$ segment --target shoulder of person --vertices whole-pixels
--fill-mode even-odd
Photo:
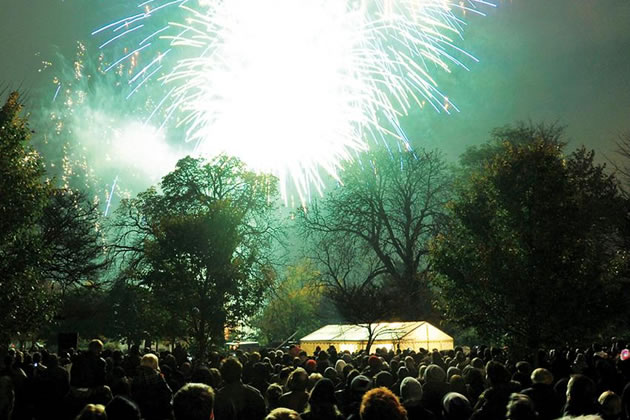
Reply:
[[[259,390],[252,386],[247,384],[243,384],[244,388],[248,390],[249,393],[255,394],[264,400],[264,399],[261,392]]]

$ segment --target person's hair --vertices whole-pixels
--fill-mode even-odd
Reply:
[[[209,385],[198,383],[188,383],[178,390],[173,397],[172,403],[174,418],[176,420],[209,420],[213,412],[215,395],[213,390]]]
[[[460,375],[461,377],[461,369],[460,369],[455,366],[452,366],[447,369],[447,377],[446,382],[450,382],[451,378],[455,375]]]
[[[549,385],[553,384],[553,374],[548,370],[544,368],[537,368],[531,373],[531,377],[532,383],[536,384],[540,383]]]
[[[510,395],[510,397],[507,406],[507,412],[506,419],[511,420],[528,420],[535,419],[537,416],[532,400],[526,395],[518,393],[514,393]]]
[[[93,339],[88,345],[88,350],[91,351],[96,351],[100,352],[103,350],[104,346],[103,342],[101,340],[97,339]]]
[[[317,381],[310,394],[309,400],[309,404],[336,404],[335,393],[335,388],[333,383],[330,379],[326,378],[322,378]]]
[[[484,368],[483,362],[481,358],[477,357],[474,357],[471,361],[471,365],[473,368],[482,369]]]
[[[379,388],[375,388],[365,393],[362,399],[360,407],[360,416],[361,420],[379,420],[383,419],[394,420],[407,420],[407,413],[405,409],[401,404],[397,396],[391,391],[383,386]]]
[[[570,377],[567,387],[567,401],[579,401],[581,404],[593,402],[596,397],[595,392],[595,384],[588,376],[577,374]]]
[[[486,374],[491,386],[495,386],[509,382],[510,378],[509,371],[500,363],[493,361],[489,361],[486,366]]]
[[[283,408],[276,408],[271,411],[265,418],[265,420],[301,420],[300,415],[295,411],[287,408],[281,407]]]
[[[119,420],[141,420],[141,415],[140,410],[136,403],[124,396],[118,395],[109,402],[105,408],[105,410],[109,418]]]
[[[307,388],[308,382],[308,375],[305,369],[301,368],[298,368],[291,372],[288,378],[287,387],[290,391],[303,391]]]
[[[317,382],[324,378],[323,377],[322,375],[318,373],[312,373],[309,375],[307,389],[309,391],[313,389]]]
[[[268,408],[269,409],[273,408],[278,407],[280,399],[283,394],[283,389],[280,385],[276,383],[271,383],[267,388],[265,394],[265,398]]]
[[[221,364],[220,370],[223,380],[227,383],[233,383],[241,380],[242,369],[242,365],[239,360],[233,357],[228,358],[223,360]]]
[[[473,411],[469,400],[462,394],[455,392],[448,392],[443,398],[441,403],[442,407],[442,416],[444,420],[459,419],[469,419]]]
[[[154,354],[150,353],[144,355],[141,359],[141,366],[149,367],[155,370],[158,370],[159,365],[159,361],[158,357]]]
[[[394,384],[395,380],[391,373],[387,371],[382,371],[378,373],[373,377],[375,387],[385,387],[390,388]]]
[[[422,385],[420,383],[417,379],[410,377],[406,377],[401,381],[400,388],[400,395],[405,404],[410,401],[419,401],[422,399],[423,391]]]
[[[446,381],[446,373],[443,368],[434,364],[430,364],[426,369],[424,375],[425,383],[434,382],[438,382],[442,383]]]
[[[618,395],[612,391],[605,391],[599,396],[598,401],[600,407],[601,413],[607,416],[611,417],[618,416],[622,411],[622,398]]]
[[[311,413],[316,418],[336,418],[342,415],[336,404],[335,389],[333,382],[330,379],[324,378],[320,378],[311,391],[305,413]]]
[[[87,404],[76,417],[75,420],[107,420],[107,416],[104,405],[99,404]]]
[[[515,366],[517,371],[524,374],[528,374],[532,371],[530,363],[526,361],[518,361]]]
[[[197,383],[203,383],[210,386],[214,386],[218,385],[214,383],[214,379],[209,369],[205,366],[198,366],[192,373],[190,378],[190,382]]]

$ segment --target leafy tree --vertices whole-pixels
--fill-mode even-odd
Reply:
[[[439,153],[434,151],[419,150],[394,156],[383,152],[372,152],[349,166],[341,175],[341,187],[329,192],[325,198],[299,213],[299,223],[305,238],[310,245],[309,254],[318,265],[329,297],[335,302],[341,314],[350,322],[369,325],[376,321],[434,319],[436,315],[432,308],[431,273],[428,258],[428,243],[442,228],[444,207],[449,195],[450,178],[447,167]]]
[[[30,133],[26,118],[21,116],[22,107],[19,101],[19,95],[13,92],[0,111],[0,326],[0,348],[6,349],[10,338],[18,334],[30,331],[51,316],[52,302],[48,297],[50,289],[41,276],[39,266],[42,258],[41,233],[39,222],[46,204],[49,187],[43,180],[44,171],[40,157],[29,145]]]
[[[272,177],[251,173],[238,159],[220,156],[207,163],[201,159],[185,158],[179,161],[175,170],[162,179],[160,192],[153,188],[121,204],[114,227],[118,231],[113,254],[121,257],[125,268],[121,277],[137,278],[151,291],[154,301],[167,310],[172,321],[184,323],[193,337],[200,357],[205,355],[209,344],[220,344],[223,340],[225,328],[235,326],[237,322],[257,312],[272,278],[269,262],[270,248],[278,231],[272,216],[276,193],[276,181]]]
[[[157,300],[148,287],[139,282],[121,278],[115,280],[105,296],[107,320],[106,327],[103,331],[106,336],[129,345],[136,344],[140,345],[142,341],[158,337],[167,338],[174,342],[178,339],[186,339],[186,326],[171,317],[167,307]]]
[[[599,331],[618,314],[619,282],[614,273],[619,269],[617,239],[625,213],[625,204],[620,196],[614,176],[607,174],[603,165],[594,164],[594,152],[581,148],[566,157],[563,152],[562,130],[554,126],[521,126],[497,130],[489,143],[464,155],[462,176],[457,185],[455,198],[449,203],[451,220],[446,231],[433,242],[432,257],[435,269],[442,274],[440,284],[446,317],[463,326],[473,326],[483,335],[496,341],[504,340],[516,347],[533,349],[541,345],[550,345],[583,338]]]
[[[63,309],[57,294],[61,290],[62,294],[72,285],[94,285],[98,283],[98,276],[105,267],[103,247],[99,230],[99,213],[95,203],[90,203],[83,193],[65,188],[54,188],[54,181],[47,180],[42,159],[30,146],[31,133],[26,118],[21,116],[22,107],[17,93],[12,93],[0,113],[0,323],[3,327],[0,333],[0,348],[18,334],[33,333],[48,325],[58,309]]]
[[[101,216],[98,209],[98,203],[90,202],[84,193],[75,190],[60,188],[53,188],[50,192],[41,220],[42,230],[42,245],[46,252],[46,259],[41,268],[41,272],[45,278],[59,286],[63,297],[69,287],[78,286],[85,286],[92,287],[100,284],[99,275],[109,264],[105,257],[103,236],[100,227]]]
[[[105,337],[109,327],[109,304],[106,291],[101,288],[90,288],[79,287],[69,289],[59,302],[59,306],[55,318],[55,324],[47,328],[47,336],[54,341],[57,332],[76,332],[81,337],[90,339],[96,337]]]
[[[258,328],[263,342],[270,343],[285,341],[292,333],[297,340],[322,326],[320,311],[323,295],[323,290],[318,280],[319,274],[310,261],[305,260],[288,268],[285,275],[274,289],[261,314],[255,319],[254,326]]]

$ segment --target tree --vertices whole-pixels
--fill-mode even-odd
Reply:
[[[387,274],[380,269],[380,261],[360,239],[351,237],[344,237],[340,235],[310,235],[311,244],[310,255],[320,269],[319,283],[325,295],[335,306],[339,315],[347,322],[366,329],[368,336],[365,350],[369,353],[372,344],[376,338],[376,325],[380,322],[396,319],[398,313],[399,296],[404,292],[398,289]]]
[[[8,99],[0,111],[0,326],[0,349],[6,349],[10,338],[20,333],[29,332],[49,318],[53,307],[49,294],[50,290],[40,273],[39,267],[45,250],[41,246],[41,231],[39,223],[45,206],[50,186],[43,181],[44,172],[40,156],[29,146],[30,132],[26,118],[21,116],[22,107],[19,101],[19,95],[15,92],[10,94]]]
[[[238,159],[220,156],[208,162],[188,157],[179,161],[175,170],[161,180],[161,194],[153,187],[134,199],[122,201],[114,225],[117,235],[113,245],[114,256],[120,256],[124,265],[121,277],[136,278],[151,291],[154,300],[167,310],[173,321],[185,323],[194,338],[199,358],[205,355],[209,344],[219,345],[223,342],[224,330],[256,312],[272,279],[269,261],[270,250],[278,230],[272,216],[277,188],[273,177],[251,173]]]
[[[610,161],[622,180],[625,181],[625,185],[623,185],[626,189],[625,193],[628,194],[627,187],[630,180],[630,132],[620,135],[616,143],[617,147],[615,151],[618,157],[621,158],[621,161],[610,160]]]
[[[262,341],[269,343],[283,342],[293,333],[297,339],[308,334],[322,326],[321,316],[319,311],[322,304],[323,291],[318,281],[319,274],[310,261],[306,260],[288,268],[285,275],[273,289],[272,293],[259,316],[255,320],[254,326],[259,329]]]
[[[180,339],[187,339],[186,326],[182,321],[174,318],[163,303],[158,301],[150,289],[139,281],[131,281],[127,278],[119,278],[114,281],[105,298],[107,305],[107,326],[104,331],[105,335],[119,341],[125,342],[129,345],[136,344],[140,345],[142,341],[156,337],[168,338],[173,343]]]
[[[430,287],[431,272],[428,260],[428,243],[440,230],[443,219],[444,205],[448,198],[450,179],[446,165],[438,152],[419,150],[394,156],[383,152],[373,152],[354,162],[341,175],[341,186],[327,194],[325,198],[299,213],[299,226],[309,246],[308,254],[318,264],[327,293],[347,321],[369,327],[375,322],[396,319],[402,320],[434,319]]]
[[[50,193],[41,218],[42,232],[42,246],[46,251],[46,259],[42,265],[41,270],[42,275],[49,281],[58,285],[63,297],[69,287],[78,286],[87,286],[92,287],[99,284],[99,274],[109,265],[105,257],[104,240],[100,227],[101,216],[98,207],[98,203],[90,202],[83,192],[64,188],[53,188]]]
[[[46,335],[54,342],[57,332],[76,332],[83,338],[105,337],[110,327],[108,295],[103,288],[92,288],[78,287],[68,289],[59,302],[55,319],[56,323],[47,328]]]
[[[56,311],[62,307],[56,293],[61,289],[63,295],[70,285],[93,285],[98,283],[98,275],[106,266],[99,226],[100,217],[96,204],[89,202],[84,193],[66,188],[54,188],[54,181],[46,179],[43,161],[30,145],[31,132],[26,118],[21,116],[22,107],[17,93],[12,93],[0,113],[0,322],[3,326],[0,339],[0,348],[4,349],[10,338],[39,330],[53,318]]]
[[[552,345],[582,338],[601,330],[618,312],[619,283],[614,272],[618,270],[616,239],[625,214],[625,204],[620,195],[615,177],[605,172],[605,167],[594,163],[594,152],[581,148],[566,157],[563,152],[562,130],[555,126],[520,126],[498,130],[489,143],[464,155],[462,175],[457,185],[455,197],[449,204],[450,222],[444,234],[438,236],[432,246],[432,258],[435,269],[441,274],[439,283],[446,317],[462,326],[472,326],[488,338],[531,350],[541,345]]]

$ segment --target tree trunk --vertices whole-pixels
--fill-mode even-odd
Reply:
[[[374,332],[371,327],[371,325],[367,327],[368,331],[368,341],[366,347],[366,351],[367,355],[370,355],[370,351],[375,338],[374,336]]]
[[[200,363],[204,363],[207,351],[207,343],[206,324],[206,320],[200,320],[199,327],[196,338],[198,351],[197,357]]]

